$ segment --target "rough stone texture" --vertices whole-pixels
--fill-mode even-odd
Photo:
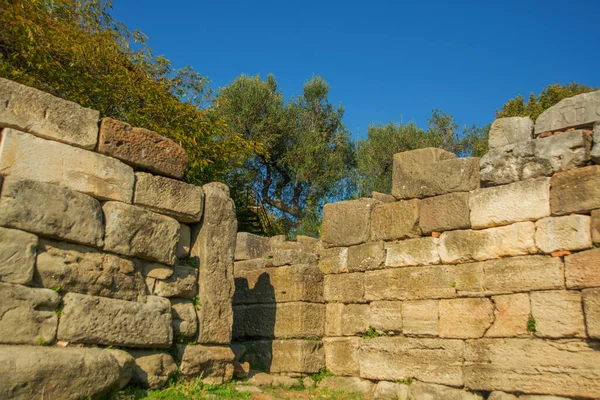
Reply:
[[[174,219],[144,209],[139,207],[116,202],[107,202],[102,207],[106,223],[105,242],[104,248],[109,251],[129,256],[138,257],[171,265],[176,261],[176,250],[179,239],[179,223]]]
[[[429,234],[432,232],[440,232],[458,229],[466,229],[471,227],[469,205],[469,192],[457,192],[423,199],[420,204],[420,211],[419,222],[421,230],[424,234]]]
[[[222,384],[230,381],[233,377],[233,367],[234,355],[231,349],[227,346],[208,346],[196,344],[177,345],[181,361],[180,366],[180,370],[181,374],[188,377],[197,376],[202,378],[203,383],[210,384]]]
[[[599,147],[600,139],[600,121],[593,124],[593,146],[590,154],[591,158],[591,161],[595,164],[600,164],[600,145]]]
[[[176,253],[177,258],[185,258],[189,257],[191,248],[191,230],[188,225],[180,224],[180,238],[177,246]]]
[[[375,206],[380,203],[378,200],[361,198],[362,199],[325,204],[323,210],[323,214],[321,238],[325,247],[333,247],[350,246],[362,243],[368,241],[371,229],[371,213]]]
[[[521,221],[536,220],[550,215],[550,178],[545,178],[518,182],[503,186],[479,189],[472,192],[469,199],[471,224],[474,228],[483,228],[510,224]]]
[[[547,291],[543,292],[534,292],[530,294],[531,302],[531,313],[536,323],[536,336],[550,338],[581,337],[585,337],[585,328],[583,311],[581,293],[576,291]]]
[[[374,388],[374,384],[370,381],[361,379],[357,377],[326,377],[319,383],[319,387],[326,388],[330,391],[336,392],[370,394]]]
[[[409,387],[408,385],[385,381],[381,381],[377,383],[374,393],[374,397],[377,399],[402,400],[408,400]]]
[[[63,308],[57,336],[59,340],[75,343],[100,344],[133,347],[170,347],[173,337],[171,322],[171,305],[168,299],[155,296],[148,296],[146,303],[133,302],[72,293],[67,293],[63,298]]]
[[[551,179],[550,202],[551,211],[553,215],[562,215],[580,212],[586,212],[591,210],[600,208],[600,166],[595,165],[555,174]]]
[[[396,201],[395,197],[389,194],[382,193],[374,191],[371,191],[371,196],[375,199],[384,203],[391,203]]]
[[[286,265],[309,264],[316,264],[318,260],[318,256],[315,254],[296,249],[282,249],[278,250],[273,250],[270,255],[265,258],[265,267],[277,267]]]
[[[499,118],[494,121],[491,126],[488,137],[488,142],[490,149],[500,147],[508,144],[521,142],[531,140],[532,138],[534,125],[532,120],[528,117],[509,117],[507,118]]]
[[[360,374],[359,359],[359,351],[360,343],[362,339],[358,337],[331,337],[329,338],[324,338],[323,341],[326,368],[336,375],[343,375],[356,376]]]
[[[463,352],[465,344],[462,340],[444,339],[395,337],[378,337],[362,342],[360,352],[360,376],[367,379],[395,381],[412,377],[421,381],[456,386],[463,386]]]
[[[174,375],[177,371],[177,366],[171,355],[167,353],[150,351],[135,350],[130,352],[135,357],[135,364],[132,382],[138,384],[143,387],[148,388],[155,389],[163,387],[167,382],[170,376]]]
[[[36,289],[5,283],[0,283],[0,344],[28,344],[32,345],[49,344],[55,342],[58,319],[55,311],[60,303],[60,296],[50,289]]]
[[[594,288],[592,289],[586,289],[582,291],[583,305],[584,306],[585,318],[587,329],[587,335],[592,339],[600,340],[600,288]]]
[[[270,241],[268,237],[262,237],[251,233],[243,232],[238,232],[237,236],[235,254],[235,260],[247,260],[265,257],[271,249]]]
[[[536,227],[535,241],[537,246],[542,252],[549,253],[560,250],[580,250],[587,249],[592,247],[591,232],[591,217],[583,215],[569,215],[571,216],[554,217],[550,217],[539,220],[535,223]]]
[[[171,303],[171,308],[173,331],[174,337],[195,338],[198,330],[198,322],[195,307],[192,301],[185,299],[176,299],[170,299]]]
[[[176,180],[159,176],[155,176],[148,173],[140,172],[136,172],[135,177],[136,179],[134,197],[133,203],[159,213],[168,215],[182,222],[188,223],[193,222],[198,222],[202,216],[204,197],[201,187]]]
[[[523,395],[518,398],[521,400],[571,400],[571,399],[563,397],[554,396],[538,395]]]
[[[169,266],[159,263],[155,262],[141,261],[142,267],[142,272],[144,277],[149,278],[163,280],[167,279],[173,275],[173,268]]]
[[[443,160],[455,159],[457,155],[438,148],[425,148],[394,154],[393,161],[393,168],[392,195],[397,198],[406,198],[421,197],[419,188],[414,185],[412,181],[420,176],[415,170],[422,167],[423,165],[436,163]]]
[[[350,272],[359,272],[369,270],[379,269],[382,268],[386,258],[386,250],[384,246],[384,242],[372,242],[350,247],[348,249],[347,267]]]
[[[591,217],[591,224],[592,240],[594,244],[600,244],[600,210],[593,210],[590,215]]]
[[[86,195],[54,185],[46,183],[26,180],[17,180],[9,177],[4,180],[0,202],[0,225],[12,228],[20,229],[46,236],[99,247],[103,244],[103,234],[104,228],[101,209],[98,201]]]
[[[102,118],[100,125],[98,147],[99,152],[123,161],[133,166],[159,174],[175,178],[182,178],[188,163],[188,156],[184,149],[173,141],[154,132],[143,128],[135,128],[125,123],[109,118]]]
[[[422,265],[440,264],[440,259],[438,247],[439,245],[439,239],[431,237],[426,238],[412,239],[386,244],[387,252],[385,263],[385,267],[398,267]]]
[[[402,302],[390,301],[378,301],[370,303],[369,315],[370,327],[376,330],[388,333],[393,332],[398,332],[402,331]]]
[[[117,360],[120,370],[118,388],[122,389],[129,384],[133,376],[135,365],[135,358],[125,350],[115,349],[105,349]]]
[[[456,289],[452,284],[456,282],[456,275],[451,267],[443,266],[429,266],[425,267],[411,267],[399,268],[375,271],[369,271],[365,273],[365,300],[401,300],[424,299],[451,297],[456,297]]]
[[[420,382],[416,382],[409,386],[409,391],[408,400],[430,400],[434,399],[453,400],[483,400],[483,397],[466,391],[462,389],[452,388],[445,386]]]
[[[574,340],[546,341],[535,339],[483,339],[466,342],[464,375],[466,386],[472,389],[485,391],[498,390],[510,392],[541,393],[561,396],[595,398],[600,396],[600,351],[596,345]]]
[[[370,308],[368,304],[351,304],[331,303],[326,305],[325,326],[325,332],[326,336],[347,336],[360,335],[364,333],[369,329],[370,315]]]
[[[197,237],[192,245],[191,256],[199,258],[199,284],[198,299],[201,306],[198,312],[199,324],[198,343],[228,344],[231,340],[233,317],[231,301],[234,289],[233,266],[234,255],[236,244],[237,220],[235,214],[235,206],[229,195],[229,190],[227,186],[219,183],[209,183],[202,187],[205,197],[205,206],[203,219],[200,227],[195,230],[193,237]]]
[[[167,280],[158,280],[154,289],[155,294],[159,296],[166,297],[193,298],[197,293],[198,285],[198,269],[189,266],[177,264],[173,268],[173,273]]]
[[[38,243],[38,239],[35,235],[14,229],[0,228],[0,281],[17,284],[29,284],[33,278],[36,250]]]
[[[347,263],[348,259],[348,247],[335,247],[337,248],[322,249],[319,253],[319,258],[318,265],[322,272],[326,274],[344,273],[348,271]]]
[[[444,299],[439,301],[439,336],[449,338],[459,338],[463,339],[483,337],[487,330],[492,324],[494,320],[494,306],[490,299],[484,298],[466,298],[462,299]]]
[[[233,272],[235,277],[243,277],[247,274],[266,269],[265,268],[265,258],[259,258],[257,259],[238,261],[234,262],[234,268]]]
[[[551,167],[551,172],[557,172],[585,166],[590,160],[590,152],[592,144],[592,139],[590,135],[581,130],[573,131],[545,138],[540,138],[535,140],[535,155],[537,159],[547,161]]]
[[[122,376],[128,372],[123,370],[130,365],[121,366],[115,355],[114,351],[88,348],[58,348],[54,347],[2,346],[0,350],[0,398],[7,399],[29,400],[37,398],[54,399],[77,400],[84,398],[99,398],[111,390],[120,386]]]
[[[280,340],[264,341],[243,342],[247,350],[241,361],[248,361],[254,368],[269,372],[286,373],[305,373],[309,374],[318,372],[325,367],[325,361],[322,341],[306,340]]]
[[[76,103],[59,98],[39,90],[6,79],[0,78],[0,127],[6,127],[18,129],[39,136],[91,150],[95,148],[98,138],[98,126],[99,112],[91,109],[82,107]]]
[[[494,304],[494,321],[492,325],[487,331],[485,337],[511,337],[528,336],[527,324],[531,311],[529,294],[525,293],[518,293],[518,294],[494,296],[492,300]]]
[[[357,273],[340,274],[332,275],[325,275],[324,280],[323,295],[326,302],[343,302],[345,303],[360,302],[364,301],[365,288],[364,287],[364,273],[357,272]]]
[[[419,227],[419,200],[415,200],[406,201],[398,201],[393,203],[381,204],[374,208],[371,217],[371,241],[384,240],[393,240],[417,237],[421,236],[421,231]]]
[[[407,335],[428,336],[438,336],[438,309],[439,301],[435,300],[422,300],[418,301],[406,301],[402,303],[403,333]]]
[[[533,222],[521,222],[507,226],[490,228],[483,230],[468,230],[444,232],[440,238],[439,252],[443,263],[459,263],[471,261],[480,261],[504,257],[538,253],[534,242],[535,233],[535,226]]]
[[[537,117],[535,125],[535,136],[543,132],[563,130],[568,128],[585,126],[593,124],[596,121],[600,120],[600,91],[593,91],[595,92],[586,93],[563,99],[555,105],[549,108]]]
[[[28,134],[10,129],[4,129],[1,134],[0,155],[0,174],[4,176],[10,175],[15,178],[27,179],[56,184],[92,196],[101,200],[113,200],[131,203],[134,181],[134,173],[132,168],[117,160],[98,154],[53,141],[44,140]]]
[[[493,391],[489,395],[487,400],[517,400],[516,396],[511,394],[502,392],[500,391]]]

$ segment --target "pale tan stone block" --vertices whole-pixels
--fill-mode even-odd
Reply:
[[[382,268],[386,258],[386,249],[384,246],[384,242],[373,242],[349,247],[348,251],[347,267],[350,272],[359,272],[378,269]]]
[[[331,337],[323,339],[323,344],[325,356],[325,360],[326,368],[336,375],[344,375],[355,376],[360,373],[359,362],[359,349],[361,338],[357,337]]]
[[[494,296],[492,300],[494,304],[494,321],[492,325],[487,331],[485,337],[511,337],[528,336],[527,324],[531,311],[529,294],[525,293],[519,293],[517,294]]]
[[[538,248],[542,251],[546,253],[562,250],[570,250],[570,251],[587,249],[592,247],[590,217],[583,215],[569,215],[571,216],[554,217],[550,217],[539,220],[535,223],[536,227],[535,241]]]
[[[587,329],[587,336],[593,339],[600,339],[600,288],[594,288],[592,289],[586,289],[582,291],[583,302],[585,315],[585,321]]]
[[[322,272],[326,274],[344,273],[348,271],[347,263],[348,257],[348,247],[334,247],[336,248],[321,249],[319,253],[319,260],[318,265]]]
[[[427,336],[438,336],[439,329],[438,328],[438,309],[439,301],[435,300],[422,300],[418,301],[408,301],[402,302],[403,333],[406,335]]]
[[[431,237],[426,238],[410,239],[386,244],[387,251],[387,255],[385,263],[386,267],[397,267],[438,264],[440,263],[439,248],[439,239]]]
[[[354,273],[329,275],[324,275],[324,282],[323,295],[326,302],[341,302],[345,303],[360,302],[364,302],[365,288],[364,283],[365,273],[359,272]]]
[[[370,303],[369,318],[370,321],[369,326],[376,330],[387,332],[402,332],[402,302],[394,301],[377,301]]]
[[[535,333],[537,337],[555,338],[578,337],[585,337],[585,326],[582,305],[581,293],[576,291],[546,291],[542,292],[534,292],[530,294],[531,300],[531,313],[535,321],[536,329]]]
[[[460,338],[464,339],[471,338],[481,338],[494,321],[494,307],[492,301],[486,298],[465,298],[463,299],[444,299],[439,301],[439,333],[440,337],[451,338]]]

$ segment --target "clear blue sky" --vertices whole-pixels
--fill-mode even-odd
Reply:
[[[133,29],[139,29],[150,37],[150,45],[156,54],[162,54],[177,67],[189,65],[212,81],[211,86],[215,89],[230,83],[241,73],[265,76],[272,71],[287,98],[299,94],[303,83],[314,74],[323,76],[330,85],[330,99],[345,106],[345,122],[354,135],[366,136],[367,126],[372,122],[413,121],[424,127],[433,107],[453,114],[460,125],[484,124],[493,120],[495,110],[510,98],[539,91],[551,83],[577,82],[600,88],[600,0],[540,1],[444,1],[440,0],[422,1],[348,1],[182,0],[114,0],[113,16]]]

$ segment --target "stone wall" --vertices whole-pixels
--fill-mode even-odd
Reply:
[[[45,393],[48,398],[82,398],[100,394],[131,382],[157,388],[178,370],[184,376],[202,376],[207,382],[219,383],[232,378],[234,356],[229,346],[232,332],[233,259],[237,227],[234,204],[225,185],[213,182],[200,187],[181,182],[188,160],[185,151],[173,141],[155,133],[108,118],[99,121],[99,113],[25,86],[0,78],[0,174],[2,178],[0,204],[0,398],[33,398]]]

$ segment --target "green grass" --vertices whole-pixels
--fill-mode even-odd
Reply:
[[[370,339],[375,338],[380,336],[380,335],[373,327],[369,327],[365,333],[361,336],[364,339]]]
[[[113,396],[110,400],[169,400],[214,399],[244,399],[252,397],[250,393],[243,393],[236,391],[232,383],[220,385],[210,385],[204,384],[199,378],[188,382],[178,379],[172,379],[165,389],[157,390],[148,390],[138,387],[129,387]]]
[[[532,314],[530,314],[527,323],[527,331],[531,333],[535,333],[536,331],[536,322]]]

